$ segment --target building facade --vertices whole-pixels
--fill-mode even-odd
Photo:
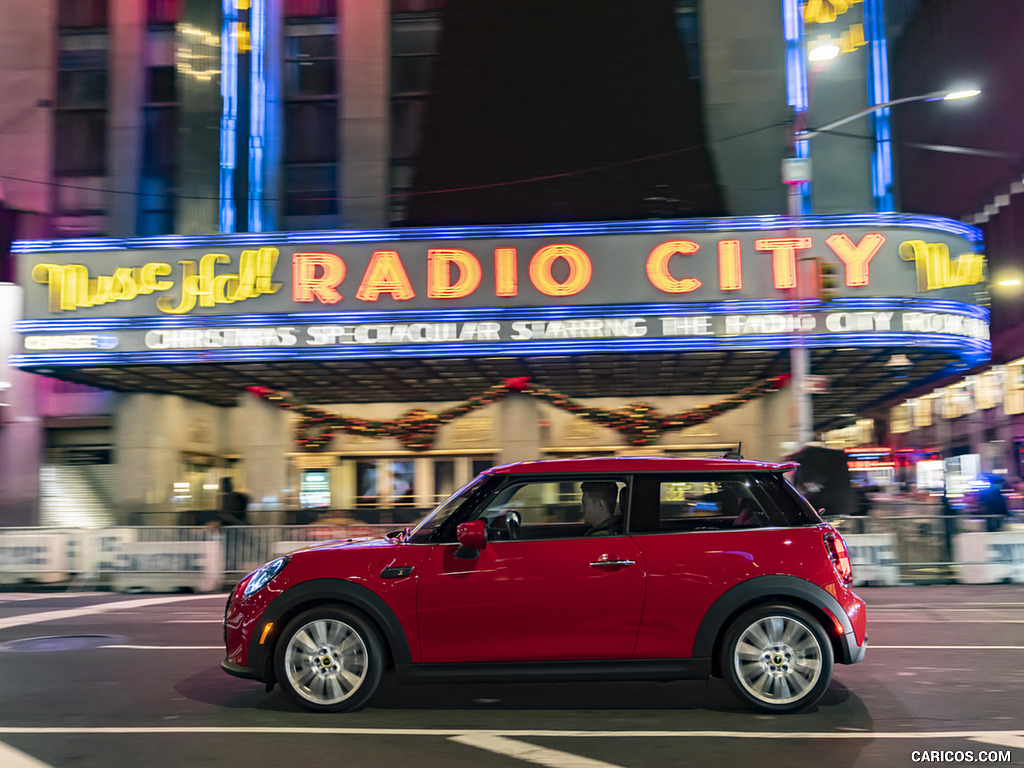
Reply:
[[[195,0],[48,0],[29,8],[14,0],[0,0],[3,46],[0,166],[7,210],[13,211],[22,292],[44,291],[30,271],[48,250],[111,278],[126,263],[116,254],[156,247],[170,265],[218,253],[235,262],[274,233],[332,232],[329,242],[394,241],[388,227],[540,224],[621,219],[654,222],[649,229],[702,245],[703,270],[716,271],[723,237],[706,244],[690,231],[729,230],[720,218],[784,215],[789,199],[778,169],[787,154],[814,159],[813,181],[796,186],[804,217],[901,211],[888,120],[866,115],[848,126],[850,133],[793,142],[794,133],[892,99],[886,65],[917,19],[916,4],[865,0],[844,13],[802,15],[798,3],[642,2],[623,18],[614,3],[568,2],[558,16],[542,3],[524,4],[508,19],[504,3],[456,0],[260,0],[218,4]],[[575,418],[562,430],[563,408],[510,397],[444,427],[430,463],[394,438],[339,436],[327,452],[297,451],[291,415],[246,392],[245,385],[306,393],[305,401],[339,414],[369,413],[386,422],[416,409],[442,412],[506,380],[523,378],[609,412],[655,401],[661,413],[682,413],[729,398],[755,382],[789,372],[788,342],[803,340],[799,319],[771,348],[690,348],[547,350],[526,357],[508,348],[430,372],[420,358],[326,365],[290,378],[276,366],[197,378],[193,370],[77,364],[10,366],[0,442],[11,455],[32,444],[4,488],[20,487],[18,503],[4,501],[9,525],[63,519],[29,477],[57,477],[81,505],[96,499],[94,516],[173,515],[216,505],[220,481],[229,476],[269,513],[329,498],[331,507],[359,507],[372,477],[413,478],[417,509],[488,462],[553,454],[638,450],[625,433]],[[977,346],[908,349],[884,339],[847,357],[831,342],[810,348],[810,371],[828,376],[834,391],[816,395],[815,430],[840,426],[868,413],[886,425],[892,397],[981,365]],[[778,459],[789,449],[793,412],[788,391],[756,403],[643,448],[720,451],[743,441],[747,455]],[[781,288],[766,275],[748,300],[791,301],[824,324],[817,265],[842,261],[823,240],[852,226],[846,219],[820,238],[797,288]],[[925,224],[924,243],[946,243],[949,263],[965,266],[983,250],[974,228]],[[28,313],[8,352],[22,357],[46,351],[23,347],[27,335],[81,336],[67,315]],[[636,273],[594,280],[604,291],[643,280],[654,242],[621,261]],[[585,79],[596,68],[609,84],[624,70],[660,73],[651,88],[609,87]],[[827,67],[806,64],[804,53],[824,38],[837,42],[843,53]],[[927,289],[953,292],[966,308],[984,303],[967,279]],[[495,79],[510,47],[522,48],[513,83]],[[884,364],[905,351],[912,365],[903,380],[888,376]],[[332,401],[313,397],[310,389],[330,390],[338,377],[357,382]],[[793,237],[784,221],[763,221],[761,240]],[[665,254],[666,279],[681,282],[683,251]],[[403,496],[391,490],[363,506],[392,510]],[[155,318],[159,311],[111,313],[91,310],[91,318]],[[870,393],[857,410],[833,405],[853,390]],[[540,227],[518,248],[524,260],[540,251]],[[914,229],[923,221],[878,219],[866,226]],[[912,286],[882,292],[891,298],[925,298]],[[294,252],[266,279],[281,283]],[[202,391],[230,389],[230,406]],[[887,232],[889,246],[919,238]],[[870,230],[850,229],[855,251]],[[30,325],[47,317],[73,330]],[[601,242],[613,242],[611,225],[595,231]],[[5,306],[35,299],[21,292]],[[570,24],[587,34],[558,34]]]

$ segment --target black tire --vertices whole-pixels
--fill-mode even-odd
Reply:
[[[383,644],[375,627],[360,613],[342,607],[322,606],[302,612],[287,624],[275,648],[275,666],[276,680],[291,699],[305,709],[320,712],[344,712],[357,710],[364,707],[379,686],[385,663]]]
[[[772,713],[794,712],[809,707],[819,700],[831,682],[834,659],[832,646],[820,623],[805,611],[787,604],[774,604],[756,607],[744,613],[731,624],[725,635],[720,658],[723,676],[735,694],[756,709]]]

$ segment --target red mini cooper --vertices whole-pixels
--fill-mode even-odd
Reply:
[[[281,685],[297,704],[314,711],[351,711],[368,704],[386,668],[393,668],[400,682],[627,680],[676,680],[722,676],[739,697],[763,712],[790,712],[815,704],[830,684],[833,664],[860,662],[867,648],[865,603],[851,591],[852,571],[845,543],[783,476],[795,466],[726,459],[625,457],[516,463],[486,470],[411,529],[378,538],[339,540],[316,545],[264,564],[239,582],[229,597],[224,622],[227,656],[221,667],[233,675]]]

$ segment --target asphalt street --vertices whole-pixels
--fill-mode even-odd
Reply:
[[[827,765],[837,767],[1024,762],[1024,585],[861,587],[869,608],[869,652],[862,664],[837,667],[831,689],[817,706],[797,715],[769,716],[745,709],[720,682],[397,686],[390,676],[367,709],[353,714],[319,715],[298,710],[277,690],[267,694],[261,685],[222,673],[221,617],[226,596],[0,592],[0,765],[4,768],[105,768],[282,765],[505,767],[541,765],[557,768],[657,768],[688,765]]]

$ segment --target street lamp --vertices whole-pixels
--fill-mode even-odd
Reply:
[[[791,375],[794,398],[797,444],[802,447],[812,439],[813,423],[811,396],[807,386],[810,373],[809,352],[798,325],[796,342],[791,348]],[[874,105],[814,129],[800,129],[795,123],[791,138],[793,146],[799,141],[805,141],[828,132],[840,126],[889,107],[911,102],[924,101],[954,100],[974,97],[981,93],[977,88],[939,91],[897,99]],[[812,181],[812,166],[810,157],[800,158],[784,158],[782,172],[783,183],[787,186],[787,213],[795,221],[801,214],[801,197],[798,185]],[[798,287],[806,284],[805,270],[798,269]]]
[[[980,89],[961,89],[955,90],[938,91],[926,94],[902,98],[878,104],[864,109],[815,129],[803,131],[797,130],[794,135],[795,140],[806,140],[828,132],[840,126],[880,110],[905,103],[921,101],[957,100],[974,97],[980,94]]]

